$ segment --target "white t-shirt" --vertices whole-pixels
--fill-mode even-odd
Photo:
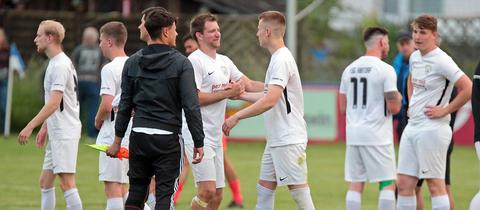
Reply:
[[[70,59],[62,52],[50,59],[47,67],[44,80],[44,93],[45,105],[50,99],[50,93],[53,91],[59,91],[63,93],[62,100],[58,109],[46,120],[47,122],[49,139],[55,140],[56,139],[79,139],[81,134],[81,123],[79,117],[79,104],[78,97],[77,77],[75,69]]]
[[[188,56],[193,66],[195,74],[195,80],[197,88],[200,92],[209,93],[214,93],[219,91],[223,91],[230,82],[239,80],[243,75],[228,57],[220,54],[216,54],[216,59],[214,59],[204,53],[200,50],[196,50]],[[224,121],[227,99],[208,105],[200,107],[202,118],[204,134],[205,134],[204,145],[214,146],[215,147],[222,146],[222,126]],[[185,140],[185,144],[193,144],[193,140],[189,131],[185,117],[183,115],[182,131],[182,135]]]
[[[454,85],[461,76],[465,75],[452,59],[452,58],[439,48],[437,48],[423,56],[421,54],[417,49],[410,57],[410,69],[413,88],[413,92],[409,104],[409,123],[422,126],[435,126],[450,123],[450,115],[446,115],[445,117],[434,119],[429,119],[424,113],[425,108],[427,105],[444,107],[448,105]]]
[[[115,97],[112,103],[113,110],[115,110],[118,108],[119,99],[121,94],[121,83],[122,73],[125,61],[128,59],[128,56],[124,56],[120,57],[115,57],[112,61],[105,65],[103,67],[101,71],[101,83],[100,96],[105,95],[110,95]],[[115,136],[114,127],[115,124],[116,110],[113,114],[114,118],[112,120],[112,112],[105,118],[101,128],[97,137],[96,144],[112,144]],[[128,146],[128,135],[126,135],[122,141],[122,146]]]
[[[282,96],[272,108],[264,113],[264,119],[266,131],[267,146],[280,146],[293,144],[306,143],[308,139],[306,128],[306,123],[303,117],[304,115],[304,106],[303,91],[297,65],[294,58],[288,48],[284,47],[278,49],[272,56],[266,73],[265,82],[265,88],[264,92],[266,93],[269,85],[278,85],[285,89]]]
[[[339,92],[346,95],[347,99],[346,114],[346,141],[347,145],[386,145],[393,144],[393,134],[392,115],[388,112],[384,95],[385,92],[397,91],[396,74],[394,68],[377,57],[369,56],[362,56],[349,65],[343,72]]]

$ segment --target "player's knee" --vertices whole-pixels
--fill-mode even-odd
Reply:
[[[434,196],[446,194],[446,190],[445,185],[443,180],[439,179],[427,179],[427,184],[431,195]]]
[[[198,192],[198,198],[202,200],[202,201],[206,201],[207,203],[211,200],[216,196],[216,189],[214,188],[204,188]]]
[[[76,187],[74,176],[70,176],[60,175],[60,186],[63,192],[68,190]]]

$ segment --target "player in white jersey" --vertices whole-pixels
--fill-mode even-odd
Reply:
[[[251,91],[259,91],[263,89],[263,83],[253,81],[241,73],[231,60],[226,56],[216,53],[220,46],[220,39],[221,35],[216,16],[209,14],[203,14],[195,17],[191,23],[191,34],[198,43],[199,49],[190,54],[188,58],[191,62],[193,66],[195,74],[195,81],[198,92],[198,94],[202,116],[203,128],[205,134],[204,145],[204,157],[202,162],[192,166],[192,170],[196,184],[198,188],[197,196],[194,196],[191,209],[213,209],[217,209],[221,201],[223,192],[222,188],[225,186],[224,162],[222,143],[222,125],[224,120],[227,98],[238,97],[244,90]],[[187,124],[184,117],[182,132],[185,143],[186,153],[190,163],[193,152],[193,143],[192,136],[187,128]]]
[[[413,29],[412,36],[417,50],[410,56],[410,72],[409,85],[413,88],[408,95],[410,96],[408,114],[410,118],[407,127],[402,135],[399,149],[398,176],[398,189],[399,193],[397,205],[398,210],[416,209],[415,187],[419,178],[427,181],[432,200],[432,209],[439,210],[450,210],[450,205],[445,186],[446,155],[449,144],[451,140],[452,132],[449,126],[450,118],[450,113],[458,109],[470,99],[472,82],[460,69],[451,58],[436,45],[437,33],[437,19],[430,15],[423,15],[416,18],[411,25]],[[458,95],[449,103],[453,85],[458,89]]]
[[[19,143],[23,145],[27,143],[28,139],[32,132],[37,126],[42,125],[40,130],[36,138],[36,145],[43,148],[48,133],[48,141],[46,148],[42,172],[40,176],[40,185],[42,193],[41,200],[41,210],[51,210],[55,209],[55,195],[54,182],[57,175],[60,177],[60,183],[66,202],[67,210],[82,210],[82,203],[76,187],[75,178],[78,145],[81,133],[81,123],[79,119],[79,105],[77,95],[77,81],[76,72],[71,61],[62,50],[62,44],[65,34],[65,30],[61,23],[50,20],[45,20],[40,23],[34,42],[39,53],[44,53],[50,59],[46,71],[44,81],[45,104],[39,112],[26,126],[19,134]]]
[[[395,168],[395,155],[393,142],[392,115],[400,111],[402,98],[396,87],[396,74],[394,68],[381,60],[387,57],[389,50],[388,31],[379,27],[369,27],[364,32],[363,36],[366,54],[353,62],[343,71],[339,93],[340,109],[342,113],[346,113],[346,139],[345,180],[350,183],[346,198],[346,210],[361,210],[361,197],[366,181],[379,182],[380,188],[378,210],[395,210],[395,183],[396,177]]]
[[[254,103],[250,106],[237,112],[226,120],[223,126],[223,132],[228,136],[231,129],[237,124],[239,120],[255,116],[264,113],[267,142],[261,163],[259,182],[257,186],[257,210],[274,210],[274,193],[277,186],[287,186],[299,209],[306,210],[311,210],[315,209],[310,193],[310,189],[307,183],[307,173],[306,152],[307,140],[306,123],[303,118],[304,114],[304,104],[302,86],[297,66],[293,56],[285,46],[283,39],[285,32],[285,18],[283,14],[277,11],[268,11],[260,14],[259,19],[257,36],[261,47],[268,49],[272,56],[266,74],[264,91],[252,93],[246,91],[240,98]]]
[[[100,91],[101,101],[95,119],[95,127],[100,130],[96,142],[98,144],[105,144],[112,145],[115,136],[114,131],[115,110],[114,105],[118,107],[118,103],[121,92],[121,81],[123,66],[128,57],[125,52],[124,48],[127,38],[127,30],[123,23],[115,21],[107,23],[100,28],[100,41],[99,45],[104,56],[111,61],[103,67],[101,71],[101,87]],[[99,155],[99,180],[104,182],[105,192],[107,199],[106,210],[112,210],[123,209],[124,203],[124,198],[127,193],[128,175],[127,177],[128,167],[128,159],[121,159],[108,157],[102,151]],[[125,135],[122,146],[128,148],[128,135]]]

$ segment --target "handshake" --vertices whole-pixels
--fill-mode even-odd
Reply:
[[[236,100],[241,99],[241,95],[245,92],[245,84],[240,80],[232,82],[230,82],[224,89],[225,93],[227,94],[227,98],[234,100]]]

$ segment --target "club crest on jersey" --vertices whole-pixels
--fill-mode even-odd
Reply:
[[[228,70],[226,66],[221,66],[220,69],[223,74],[227,77],[228,77]]]
[[[425,73],[428,74],[431,72],[432,68],[432,66],[430,65],[426,65],[425,68]]]

